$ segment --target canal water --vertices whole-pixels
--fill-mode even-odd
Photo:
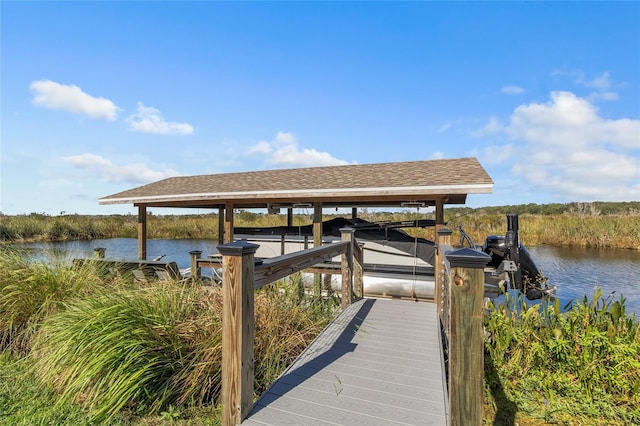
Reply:
[[[598,288],[602,288],[602,296],[619,300],[621,294],[625,296],[627,312],[635,312],[640,319],[640,251],[622,250],[600,250],[594,249],[540,246],[527,248],[541,270],[548,279],[548,283],[557,287],[556,295],[563,306],[574,300],[580,300],[586,295],[590,300]],[[94,248],[102,247],[106,248],[106,258],[116,260],[137,259],[137,239],[116,238],[103,240],[24,244],[20,247],[35,249],[35,253],[44,252],[43,256],[50,256],[56,253],[68,259],[79,257],[92,257]],[[176,262],[180,268],[188,268],[190,264],[190,250],[201,250],[203,257],[216,252],[217,242],[212,240],[174,240],[155,239],[147,241],[148,260],[166,254],[163,260]]]

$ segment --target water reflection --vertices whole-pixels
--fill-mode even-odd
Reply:
[[[557,295],[563,306],[572,300],[581,299],[585,296],[591,298],[598,288],[602,288],[603,298],[613,294],[613,299],[617,301],[622,294],[627,300],[626,305],[628,311],[636,312],[640,317],[640,252],[628,250],[602,250],[579,248],[533,247],[528,249],[551,284],[557,286]]]

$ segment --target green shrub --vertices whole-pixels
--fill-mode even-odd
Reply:
[[[508,298],[504,304],[488,303],[485,321],[487,336],[485,340],[486,371],[495,371],[494,375],[487,375],[487,395],[499,388],[510,396],[522,410],[541,417],[546,421],[571,421],[572,417],[584,422],[607,421],[616,424],[640,424],[640,326],[635,316],[626,313],[624,296],[620,300],[602,299],[600,289],[591,301],[586,298],[575,304],[566,312],[562,312],[558,301],[542,305],[527,306],[522,297]]]

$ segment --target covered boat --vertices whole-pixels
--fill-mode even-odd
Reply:
[[[434,298],[434,275],[435,245],[433,241],[409,235],[402,228],[435,226],[435,220],[415,220],[392,222],[371,222],[358,218],[335,218],[322,223],[323,245],[340,241],[340,229],[347,227],[354,229],[356,239],[363,250],[363,260],[364,291],[367,296],[425,298]],[[526,248],[519,242],[517,215],[507,215],[507,232],[506,236],[488,236],[483,246],[476,246],[466,233],[461,229],[461,243],[467,242],[472,248],[483,251],[491,256],[491,260],[485,269],[485,291],[489,296],[498,294],[507,289],[519,289],[530,299],[537,299],[550,292],[545,280]],[[256,243],[260,246],[256,253],[256,257],[274,257],[308,248],[313,236],[313,225],[300,226],[284,226],[263,228],[237,227],[235,238]],[[323,289],[338,291],[341,285],[341,276],[327,274],[323,280]],[[337,268],[341,259],[336,258],[313,269],[317,270]],[[314,281],[313,274],[307,273],[302,276],[304,284],[310,287]]]

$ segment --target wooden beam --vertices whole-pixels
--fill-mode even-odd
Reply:
[[[444,206],[445,200],[442,198],[440,198],[435,201],[435,217],[436,223],[440,224],[444,224]]]
[[[224,243],[230,243],[234,241],[234,205],[231,203],[227,203],[225,206],[225,212],[224,235]]]
[[[353,240],[353,264],[354,262],[353,271],[353,280],[354,292],[356,297],[360,298],[364,297],[364,290],[363,277],[364,267],[363,269],[364,261],[364,252],[363,248],[364,244],[358,244],[354,235]]]
[[[313,227],[313,231],[314,247],[318,247],[322,246],[322,202],[314,202]],[[314,290],[316,293],[317,297],[321,297],[322,275],[320,274],[314,274]]]
[[[254,341],[255,331],[254,308],[254,255],[259,245],[241,241],[218,246],[218,251],[223,255],[223,280],[222,284],[223,298],[222,337],[222,381],[221,385],[222,425],[227,426],[239,425],[249,413],[253,405],[254,365]]]
[[[190,256],[190,265],[191,277],[190,277],[193,282],[198,281],[201,277],[201,269],[198,265],[198,260],[201,257],[202,251],[198,250],[194,250],[189,252]]]
[[[319,202],[314,203],[313,224],[313,229],[314,247],[318,247],[322,245],[322,204],[323,203]]]
[[[223,244],[224,242],[225,224],[225,211],[224,207],[219,207],[218,212],[218,244]]]
[[[291,208],[287,208],[287,226],[291,227],[292,225],[293,227],[293,208],[289,207]]]
[[[347,243],[340,242],[328,245],[295,252],[274,258],[264,259],[263,263],[255,266],[255,289],[258,289],[265,285],[317,264],[329,260],[333,257],[347,252]]]
[[[354,241],[354,228],[344,227],[346,228],[340,228],[342,242],[348,243],[347,248],[347,252],[341,256],[342,275],[341,296],[341,306],[343,310],[352,303],[353,287],[353,263]]]
[[[146,206],[142,205],[138,205],[138,219],[137,223],[138,239],[138,260],[147,260],[147,211]]]
[[[446,271],[446,267],[444,263],[446,251],[450,250],[451,244],[451,237],[452,231],[441,224],[436,224],[436,244],[435,263],[434,300],[438,308],[438,314],[440,318],[444,318],[444,315],[448,315],[448,312],[444,312],[445,308],[444,299],[445,295],[443,294],[445,290],[448,290],[448,285],[443,281],[447,278]],[[448,321],[447,324],[443,324],[446,330],[446,334],[448,338]],[[446,296],[448,302],[448,293]]]
[[[435,203],[435,220],[436,224],[435,229],[434,241],[437,241],[438,236],[437,231],[443,227],[445,223],[444,220],[444,199],[437,199]],[[442,225],[440,227],[437,225]]]

